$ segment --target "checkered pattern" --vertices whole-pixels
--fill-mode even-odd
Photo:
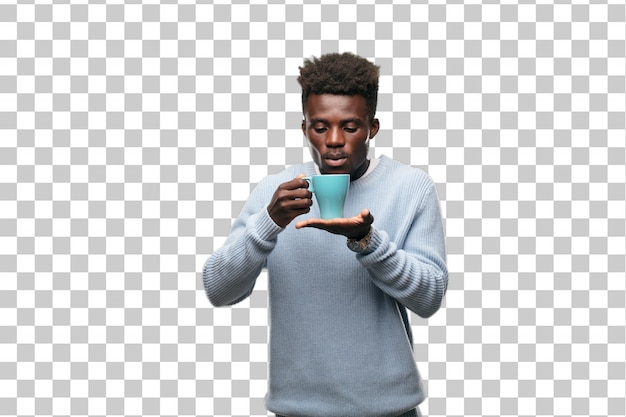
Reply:
[[[299,128],[301,117],[297,70],[303,58],[331,51],[352,51],[374,60],[382,69],[379,115],[382,130],[372,143],[372,156],[383,154],[425,169],[437,183],[447,230],[450,284],[444,307],[427,322],[413,317],[416,359],[428,382],[429,398],[421,410],[428,416],[624,416],[626,391],[625,212],[626,19],[624,1],[526,4],[416,4],[352,0],[338,4],[242,2],[143,4],[1,4],[0,14],[0,415],[143,416],[267,416],[263,403],[267,374],[267,287],[264,275],[251,298],[230,309],[213,309],[204,297],[199,272],[206,257],[225,240],[229,227],[255,183],[267,174],[309,158]]]

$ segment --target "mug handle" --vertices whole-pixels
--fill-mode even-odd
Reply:
[[[312,177],[309,176],[301,178],[307,181],[309,185],[308,190],[312,192],[314,192],[313,184],[312,181]]]

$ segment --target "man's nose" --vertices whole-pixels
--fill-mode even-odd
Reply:
[[[342,146],[346,143],[345,142],[341,129],[336,128],[332,128],[328,130],[328,133],[326,137],[326,146],[331,147],[338,147]]]

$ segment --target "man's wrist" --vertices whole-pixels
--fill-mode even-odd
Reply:
[[[347,238],[347,245],[349,249],[355,252],[363,252],[368,246],[374,229],[370,226],[369,230],[363,237],[359,238]]]
[[[347,236],[348,239],[356,240],[360,240],[365,238],[371,232],[372,228],[371,224],[363,233],[350,237],[351,236]]]

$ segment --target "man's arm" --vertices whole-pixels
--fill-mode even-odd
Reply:
[[[232,305],[248,297],[251,293],[268,256],[276,245],[277,236],[283,229],[273,222],[264,208],[257,213],[251,213],[252,207],[245,208],[233,225],[231,232],[224,246],[216,250],[206,261],[203,268],[203,279],[205,291],[210,302],[215,306]]]
[[[212,304],[218,306],[235,304],[249,296],[253,289],[257,278],[265,264],[267,258],[276,245],[278,234],[296,217],[309,211],[312,203],[311,194],[307,189],[308,183],[299,177],[278,186],[269,203],[267,203],[267,182],[263,182],[256,187],[232,227],[226,243],[209,257],[203,268],[203,281],[206,294]]]
[[[308,219],[297,223],[296,228],[313,227],[351,238],[358,239],[366,235],[371,227],[372,231],[370,240],[366,249],[356,255],[361,264],[367,268],[372,279],[379,288],[417,314],[425,318],[430,316],[438,310],[447,289],[448,275],[445,250],[445,240],[439,203],[434,184],[431,183],[420,203],[402,248],[392,241],[385,231],[377,229],[373,215],[366,209],[356,216],[350,218],[325,220],[321,219]]]
[[[384,231],[374,229],[367,249],[357,255],[357,259],[367,268],[375,284],[383,291],[423,318],[431,317],[440,307],[448,285],[448,272],[446,262],[445,239],[439,203],[434,184],[432,184],[417,213],[402,248],[390,240],[389,235]]]

